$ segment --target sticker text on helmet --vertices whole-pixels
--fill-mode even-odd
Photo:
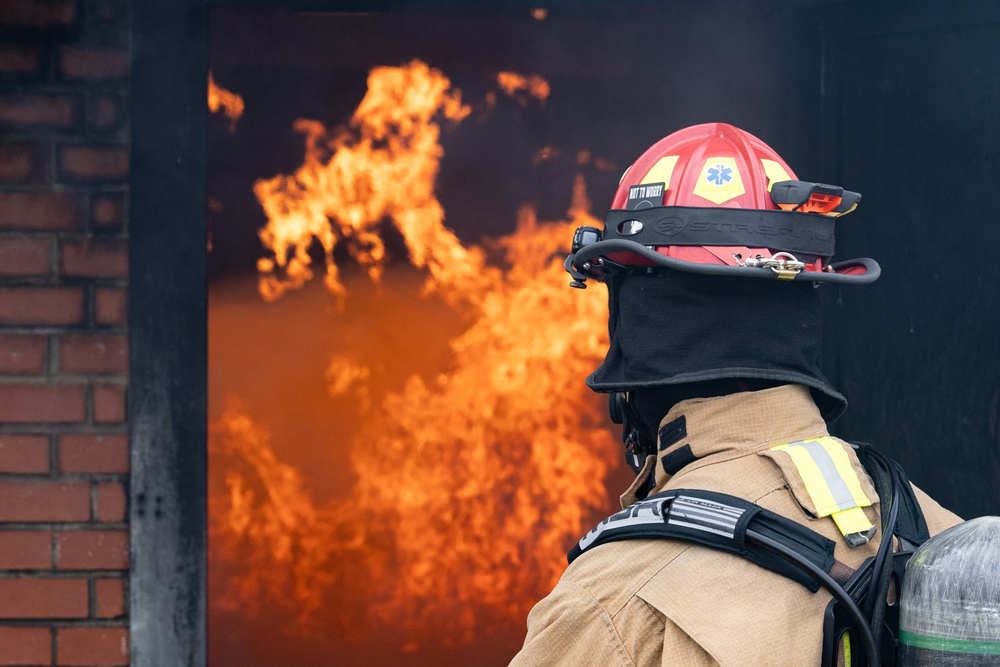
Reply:
[[[662,182],[658,183],[652,183],[630,186],[628,195],[627,206],[627,210],[634,210],[644,208],[658,207],[662,205],[665,188],[665,183]]]

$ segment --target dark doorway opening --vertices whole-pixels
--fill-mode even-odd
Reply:
[[[225,396],[205,402],[205,334],[206,286],[230,322],[230,348],[257,349],[250,357],[219,362],[242,371],[225,381],[259,397],[282,390],[295,398],[281,423],[268,425],[276,454],[293,462],[314,511],[327,510],[358,482],[348,447],[336,456],[318,443],[337,430],[350,442],[362,429],[343,431],[344,418],[359,407],[377,358],[391,361],[374,375],[391,394],[411,375],[428,380],[453,361],[448,343],[470,328],[469,312],[421,291],[429,269],[413,265],[413,249],[389,215],[375,225],[387,256],[380,288],[372,285],[370,266],[344,242],[329,252],[349,293],[341,312],[323,284],[323,244],[304,248],[318,274],[307,286],[270,303],[267,317],[248,312],[240,304],[260,304],[258,259],[274,259],[256,235],[269,221],[253,192],[253,183],[302,168],[305,134],[293,128],[298,118],[321,121],[327,158],[338,126],[349,134],[372,67],[401,68],[418,60],[445,76],[470,110],[458,121],[441,120],[439,169],[433,191],[461,248],[479,248],[499,270],[511,267],[503,245],[530,208],[537,221],[570,221],[579,182],[585,186],[591,213],[600,218],[622,171],[647,145],[674,129],[698,122],[725,121],[747,129],[774,146],[802,177],[845,185],[866,195],[858,214],[838,231],[838,256],[875,256],[886,271],[871,291],[829,290],[825,370],[853,404],[835,431],[877,443],[906,466],[914,481],[965,517],[996,511],[998,367],[996,289],[987,267],[998,233],[982,203],[995,191],[996,105],[993,47],[998,23],[987,8],[948,13],[929,2],[901,14],[851,3],[701,3],[551,3],[544,9],[516,3],[473,11],[452,3],[411,3],[361,13],[330,5],[194,5],[195,11],[136,8],[133,103],[132,288],[133,598],[133,663],[183,653],[177,664],[202,664],[207,618],[212,665],[453,663],[505,664],[520,641],[524,621],[473,608],[470,639],[445,631],[383,633],[367,644],[322,629],[280,645],[275,628],[298,620],[274,621],[265,591],[255,598],[262,612],[240,629],[238,597],[204,589],[208,492],[204,425],[226,413]],[[608,508],[623,478],[612,471],[617,453],[599,401],[591,401],[589,427],[604,438],[607,489],[587,506],[585,524]],[[239,121],[205,113],[204,84],[210,68],[218,84],[242,96],[246,107]],[[291,335],[284,310],[315,312],[320,333]],[[362,627],[391,626],[394,612],[418,618],[422,607],[399,604],[381,621],[348,604]],[[270,365],[312,386],[261,382],[258,370]],[[333,348],[368,353],[366,365],[341,355],[341,375],[330,375]],[[394,355],[365,337],[372,328],[403,340]],[[360,600],[327,587],[320,608]],[[391,327],[370,318],[375,303],[407,325]],[[278,339],[302,354],[296,359],[272,359]],[[504,71],[526,80],[507,91],[496,76]],[[549,86],[544,101],[529,82],[534,75]],[[354,330],[338,330],[347,315],[357,318]],[[185,54],[173,63],[161,61],[165,51]],[[207,262],[197,256],[208,241]]]

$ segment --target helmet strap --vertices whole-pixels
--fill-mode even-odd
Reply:
[[[612,420],[616,423],[622,424],[622,441],[624,446],[626,462],[637,476],[646,468],[646,458],[656,453],[656,439],[647,430],[641,417],[635,407],[628,392],[616,392],[610,396],[609,406]]]

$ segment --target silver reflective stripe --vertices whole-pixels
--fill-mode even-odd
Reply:
[[[745,510],[702,499],[695,499],[682,496],[678,496],[670,506],[667,523],[733,538],[737,522]]]
[[[802,447],[807,451],[823,476],[832,497],[837,506],[838,511],[859,506],[843,479],[840,475],[832,458],[820,442],[816,441],[799,441],[787,444],[788,447]]]
[[[590,546],[606,531],[631,526],[649,524],[663,524],[662,505],[665,499],[641,501],[618,513],[609,517],[600,523],[579,541],[579,548],[584,551]]]
[[[668,520],[668,524],[678,526],[684,527],[701,531],[711,533],[729,538],[734,538],[734,531],[719,530],[702,525],[672,519]]]

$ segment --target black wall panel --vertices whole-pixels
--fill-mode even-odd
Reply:
[[[1000,25],[991,6],[945,11],[942,3],[909,3],[896,11],[846,4],[845,21],[831,38],[828,77],[835,81],[838,119],[830,138],[838,184],[864,193],[860,209],[838,225],[838,255],[843,258],[860,254],[875,257],[883,266],[883,277],[869,288],[834,291],[827,302],[828,368],[852,406],[836,426],[839,434],[876,443],[904,464],[914,481],[945,505],[966,518],[1000,511],[997,411],[1000,404],[1000,356],[996,336],[1000,321],[996,255],[1000,236],[995,204],[1000,194]]]

